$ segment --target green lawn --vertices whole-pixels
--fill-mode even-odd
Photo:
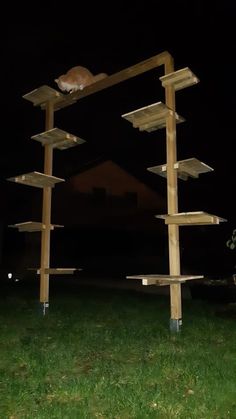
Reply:
[[[106,290],[96,289],[90,290],[82,287],[72,293],[51,295],[50,314],[42,319],[36,308],[36,298],[32,299],[21,294],[2,299],[0,309],[0,419],[19,419],[23,418],[42,419],[46,418],[55,419],[105,418],[118,419],[139,418],[137,419],[154,418],[212,419],[236,418],[236,320],[215,316],[216,307],[211,303],[195,301],[183,301],[183,331],[175,336],[169,333],[169,302],[167,298],[154,295],[141,294],[129,291]]]

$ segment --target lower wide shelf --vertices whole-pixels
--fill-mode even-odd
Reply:
[[[138,274],[140,275],[136,275],[126,276],[127,279],[142,279],[142,285],[146,285],[144,286],[150,285],[165,286],[169,285],[185,283],[186,281],[205,278],[204,277],[203,275],[171,275],[151,274]]]
[[[74,274],[75,271],[80,271],[83,269],[81,268],[45,268],[44,271],[45,274],[57,275]],[[36,272],[39,276],[41,273],[41,269],[39,268],[28,268],[28,270],[31,270],[36,271]]]
[[[210,214],[206,212],[196,211],[198,212],[186,212],[173,214],[159,215],[155,215],[156,218],[160,218],[165,220],[165,224],[171,224],[187,226],[190,225],[203,225],[220,224],[218,223],[227,221],[226,219]]]

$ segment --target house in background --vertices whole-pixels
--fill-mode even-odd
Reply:
[[[157,192],[129,173],[111,160],[105,160],[91,164],[54,187],[52,195],[52,224],[59,224],[65,227],[55,229],[51,235],[51,266],[68,267],[81,267],[85,273],[102,274],[128,274],[142,270],[146,272],[163,271],[163,266],[167,266],[167,243],[165,226],[153,216],[159,213],[165,213],[166,203],[164,198]],[[20,233],[15,231],[10,234],[21,235],[21,250],[17,249],[17,262],[23,268],[39,266],[41,237],[39,232],[31,233]],[[28,207],[31,211],[30,219],[37,221],[41,220],[42,202],[42,191],[34,191],[32,201]],[[13,219],[12,224],[22,221]],[[8,253],[14,249],[9,248]]]
[[[111,225],[115,230],[116,226],[115,220],[121,225],[126,224],[127,229],[145,229],[150,225],[157,224],[153,218],[148,217],[149,212],[154,214],[165,209],[166,203],[162,196],[112,161],[106,160],[86,168],[78,173],[72,176],[64,183],[58,185],[53,193],[53,211],[55,212],[56,222],[60,222],[64,223],[68,226],[89,225],[104,226]],[[146,222],[139,224],[136,219],[137,217],[144,218]]]

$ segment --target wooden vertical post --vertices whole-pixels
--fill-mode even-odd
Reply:
[[[40,277],[40,301],[43,305],[43,314],[46,314],[46,309],[49,305],[49,274],[44,272],[46,268],[47,270],[50,266],[50,244],[51,222],[51,196],[52,194],[51,187],[44,187],[43,190],[42,222],[45,227],[42,231],[41,238],[41,254]],[[52,175],[53,157],[53,150],[52,145],[45,144],[44,149],[44,173],[48,175]],[[46,131],[53,128],[54,124],[54,105],[51,101],[47,102],[45,111],[46,113],[46,120],[45,127]]]
[[[167,196],[168,214],[178,213],[178,187],[177,170],[173,168],[177,160],[176,130],[175,109],[175,91],[172,85],[165,88],[165,95],[166,105],[173,110],[173,114],[169,115],[167,119],[166,136],[167,171]],[[180,261],[179,238],[179,225],[168,225],[169,257],[169,270],[170,275],[180,275]],[[181,284],[170,285],[170,294],[171,316],[172,328],[177,331],[182,322]],[[174,71],[174,64],[173,57],[168,56],[165,65],[165,74],[167,74]]]

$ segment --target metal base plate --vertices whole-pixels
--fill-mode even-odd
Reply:
[[[49,303],[47,302],[42,302],[44,303],[40,303],[39,308],[40,314],[44,316],[48,314],[49,310]]]
[[[170,331],[173,333],[177,333],[181,331],[182,321],[182,319],[170,319]]]

